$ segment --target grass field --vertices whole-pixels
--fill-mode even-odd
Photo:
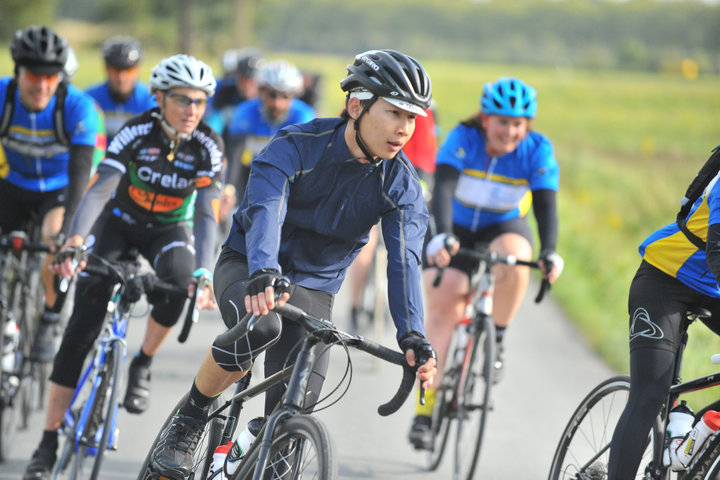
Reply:
[[[518,76],[538,89],[539,111],[533,127],[553,140],[561,170],[561,190],[559,198],[561,230],[559,252],[566,259],[566,271],[551,293],[585,334],[590,344],[619,372],[628,372],[626,291],[639,262],[636,246],[652,231],[673,220],[685,188],[714,146],[720,143],[720,132],[714,120],[720,117],[720,77],[703,75],[692,81],[679,75],[577,70],[565,66],[561,68],[535,68],[523,66],[461,63],[421,58],[431,76],[442,132],[446,131],[478,110],[478,97],[484,83],[505,76]],[[270,55],[295,61],[299,67],[324,74],[324,97],[319,108],[320,115],[336,115],[342,107],[343,97],[338,85],[351,58],[291,54]],[[720,351],[720,340],[699,325],[692,328],[690,348],[686,357],[686,376],[710,372],[709,355]],[[74,43],[80,63],[80,70],[74,81],[80,88],[101,80],[102,70],[99,53],[94,46]],[[151,68],[160,58],[173,52],[156,52],[150,49],[142,68],[142,77],[147,80]],[[0,59],[0,67],[11,73],[8,56]],[[203,58],[214,67],[218,67],[219,59]]]

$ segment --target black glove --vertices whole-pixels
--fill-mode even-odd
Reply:
[[[282,277],[279,271],[275,269],[261,269],[256,271],[250,276],[246,292],[247,295],[253,296],[265,291],[266,287],[270,286],[274,287],[279,279],[283,278]]]
[[[411,349],[414,351],[416,362],[416,366],[420,366],[426,363],[430,358],[437,359],[436,353],[426,338],[422,335],[416,332],[409,332],[400,339],[399,345],[404,354]]]

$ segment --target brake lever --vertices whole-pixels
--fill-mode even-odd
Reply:
[[[87,252],[87,247],[85,244],[75,247],[73,254],[72,261],[72,265],[73,275],[79,264],[84,258]],[[60,293],[66,293],[69,287],[70,280],[66,278],[62,278],[58,288]]]

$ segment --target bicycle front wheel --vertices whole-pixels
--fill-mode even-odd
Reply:
[[[495,356],[495,327],[492,318],[488,316],[483,316],[482,321],[476,324],[476,331],[469,339],[467,348],[470,354],[466,356],[464,366],[461,373],[460,384],[458,388],[458,397],[459,401],[455,453],[455,478],[472,480],[478,460],[488,414],[492,408],[490,397]]]
[[[310,415],[299,415],[290,417],[280,423],[275,430],[271,442],[267,465],[262,476],[263,480],[279,480],[312,479],[322,480],[335,479],[337,475],[337,466],[334,461],[332,443],[326,427],[319,419]],[[237,473],[232,478],[236,480],[248,480],[253,478],[257,466],[260,447],[265,430],[263,430],[244,459]]]
[[[627,402],[630,386],[629,376],[615,376],[603,382],[593,389],[582,401],[573,414],[562,434],[551,465],[549,480],[567,480],[581,478],[605,478],[610,450],[610,443],[616,426]],[[653,459],[653,448],[662,447],[663,435],[656,421],[650,434],[639,469],[634,478],[642,478],[646,466]]]
[[[466,355],[466,346],[458,344],[458,330],[467,328],[466,324],[457,327],[452,337],[446,358],[442,381],[435,394],[435,403],[433,407],[431,431],[432,438],[430,448],[427,453],[426,462],[428,470],[435,471],[441,462],[446,448],[452,422],[457,416],[457,399],[456,395],[459,390],[460,375]]]

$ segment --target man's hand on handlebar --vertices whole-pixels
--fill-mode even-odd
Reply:
[[[268,314],[271,309],[275,307],[275,287],[282,276],[278,270],[274,269],[261,269],[256,271],[250,276],[247,288],[247,294],[245,297],[245,307],[247,312],[251,312],[256,316]],[[286,290],[280,297],[277,302],[278,306],[283,306],[291,296]]]
[[[76,251],[76,247],[83,245],[83,238],[77,234],[68,238],[58,252],[50,267],[53,272],[61,276],[62,278],[69,279],[78,272],[84,269],[87,261],[84,255],[80,258],[77,258]]]
[[[426,257],[429,264],[442,268],[446,267],[450,262],[451,257],[456,254],[460,247],[460,243],[456,237],[451,234],[441,233],[434,236],[428,243],[426,247]]]
[[[405,354],[408,365],[414,367],[419,363],[416,373],[416,375],[421,384],[421,388],[428,388],[432,385],[434,377],[437,372],[436,366],[437,364],[435,352],[426,338],[417,332],[411,332],[402,337],[399,343],[401,349]]]

